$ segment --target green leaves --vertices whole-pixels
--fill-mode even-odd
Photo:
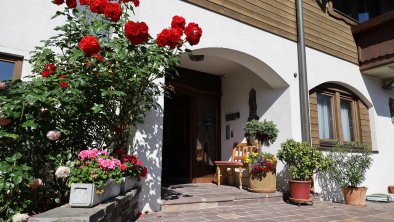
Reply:
[[[327,158],[331,161],[332,165],[328,171],[328,177],[343,187],[356,187],[360,186],[365,179],[365,174],[367,169],[369,169],[372,164],[372,158],[370,152],[365,144],[355,143],[347,143],[343,145],[337,144],[333,149],[333,150],[327,153]]]
[[[313,174],[318,171],[325,171],[330,165],[330,161],[323,156],[322,152],[317,150],[308,143],[304,142],[300,143],[291,139],[280,145],[282,149],[279,150],[277,155],[278,159],[287,164],[288,167],[291,174],[292,179],[297,180],[310,180]]]

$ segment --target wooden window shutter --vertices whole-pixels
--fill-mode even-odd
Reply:
[[[372,144],[371,135],[370,124],[368,107],[361,101],[360,100],[356,103],[358,103],[359,112],[360,128],[361,142],[367,145],[370,150],[372,150]]]
[[[319,129],[318,120],[318,114],[317,97],[317,93],[315,92],[310,94],[310,118],[311,134],[312,146],[316,147],[320,147]]]

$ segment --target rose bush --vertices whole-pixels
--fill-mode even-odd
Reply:
[[[25,153],[20,159],[32,168],[31,178],[39,178],[43,181],[39,189],[33,190],[32,204],[26,207],[26,212],[39,212],[65,203],[69,191],[62,178],[56,178],[55,171],[60,166],[72,167],[73,161],[79,152],[95,143],[99,147],[107,146],[111,150],[126,146],[129,142],[132,127],[143,122],[146,112],[152,109],[161,109],[156,99],[165,92],[166,88],[159,80],[176,75],[176,66],[180,63],[177,54],[184,52],[186,44],[195,45],[200,41],[202,31],[195,22],[187,24],[181,16],[176,16],[163,31],[155,40],[149,33],[149,25],[142,21],[132,22],[131,18],[134,8],[140,5],[140,0],[118,0],[114,1],[100,0],[53,0],[53,4],[59,5],[59,10],[54,17],[64,16],[66,23],[55,28],[58,34],[44,41],[43,45],[36,48],[29,61],[32,67],[32,73],[29,77],[29,81],[17,81],[0,85],[0,119],[4,120],[0,126],[0,159],[12,156],[17,150]],[[111,160],[103,159],[97,165],[113,167]],[[142,167],[135,171],[142,176],[146,175],[146,168]],[[84,170],[91,169],[85,166]],[[76,8],[79,2],[81,6]]]

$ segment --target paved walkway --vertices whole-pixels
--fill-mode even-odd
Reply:
[[[144,214],[137,222],[153,221],[178,222],[182,221],[189,222],[211,221],[220,222],[231,222],[233,221],[242,222],[265,221],[263,222],[280,221],[305,221],[322,222],[333,221],[354,222],[358,221],[367,222],[377,222],[394,221],[394,203],[368,203],[368,207],[357,207],[341,204],[319,201],[314,201],[314,205],[305,205],[299,206],[283,202],[250,204],[249,203],[239,206],[221,206],[213,208],[175,212]]]
[[[358,221],[375,222],[382,222],[389,221],[394,222],[394,202],[390,203],[367,202],[367,207],[358,207],[341,204],[315,200],[313,205],[302,205],[300,206],[284,202],[277,194],[263,198],[257,198],[256,194],[234,188],[235,187],[224,186],[218,187],[212,184],[201,185],[190,184],[171,187],[163,191],[163,201],[166,212],[143,214],[137,222],[153,221],[176,222],[184,221],[187,222],[202,221],[229,222],[234,221],[241,222],[266,221],[264,222],[279,221],[307,221],[320,222],[333,221],[354,222]]]

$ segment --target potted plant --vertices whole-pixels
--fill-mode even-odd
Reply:
[[[74,165],[71,170],[71,174],[68,180],[68,183],[71,187],[69,203],[71,207],[91,207],[112,197],[116,196],[120,193],[121,181],[122,181],[121,164],[120,160],[113,157],[109,156],[106,150],[100,151],[96,148],[89,150],[83,150],[78,154],[78,159],[74,161]]]
[[[255,143],[256,139],[258,140],[260,144],[268,146],[275,142],[276,139],[279,131],[278,131],[277,127],[272,121],[268,121],[264,120],[264,122],[262,122],[258,120],[251,120],[246,123],[244,127],[245,135],[248,144],[251,145]]]
[[[365,180],[365,174],[367,169],[369,169],[372,164],[372,159],[369,151],[366,145],[357,143],[347,143],[342,145],[338,143],[331,152],[328,152],[327,157],[332,161],[332,165],[327,172],[330,179],[334,181],[340,185],[342,189],[343,194],[345,203],[347,204],[365,206],[365,202],[367,189],[366,187],[360,187],[361,183]]]
[[[263,153],[265,152],[260,153],[250,152],[245,158],[245,163],[249,164],[249,185],[248,190],[253,192],[264,193],[274,193],[276,190],[276,167],[277,161],[274,155],[267,153]]]
[[[124,151],[125,150],[119,149],[115,152],[117,155],[118,159],[120,159],[121,163],[120,167],[121,171],[122,181],[120,191],[122,193],[126,192],[130,190],[134,187],[137,186],[139,181],[140,181],[141,177],[146,177],[147,173],[147,168],[143,166],[142,167],[142,162],[134,155],[126,155]]]
[[[277,158],[287,165],[291,176],[291,180],[289,180],[290,200],[297,203],[307,202],[311,201],[310,195],[311,181],[313,174],[318,171],[327,169],[329,165],[329,161],[323,156],[322,152],[317,150],[313,147],[307,142],[297,142],[289,138],[285,143],[281,144],[281,149],[278,151]]]

